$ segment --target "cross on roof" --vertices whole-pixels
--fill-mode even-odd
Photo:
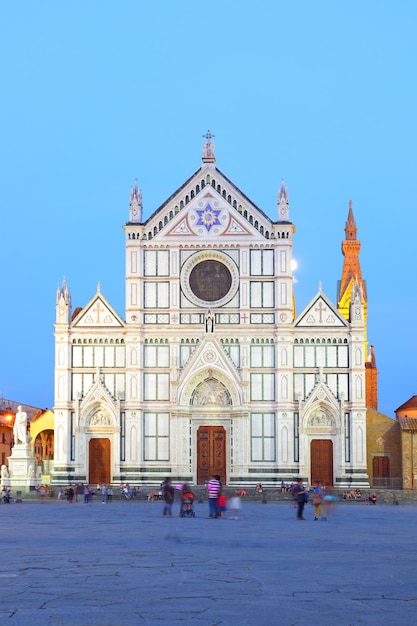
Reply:
[[[209,141],[216,136],[213,134],[208,130],[206,134],[202,136],[202,137],[207,139]]]

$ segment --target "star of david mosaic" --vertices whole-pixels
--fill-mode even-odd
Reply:
[[[199,217],[198,221],[197,221],[196,225],[201,225],[205,227],[209,232],[213,226],[218,225],[222,225],[218,218],[219,214],[220,214],[221,210],[213,210],[209,203],[207,206],[202,210],[196,210]]]

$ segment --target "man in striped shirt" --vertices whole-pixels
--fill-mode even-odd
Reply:
[[[208,497],[209,503],[209,518],[216,518],[218,514],[218,499],[222,486],[218,475],[212,475],[211,479],[207,484]]]

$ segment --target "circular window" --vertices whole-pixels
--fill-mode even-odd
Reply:
[[[184,265],[181,275],[181,284],[184,291],[188,298],[194,303],[200,306],[220,306],[226,303],[233,297],[237,290],[239,282],[239,278],[237,268],[231,258],[219,252],[215,252],[211,251],[198,253],[189,258]]]
[[[222,299],[229,293],[232,282],[232,277],[228,268],[222,263],[213,259],[199,262],[192,270],[190,274],[189,281],[190,287],[196,297],[204,301],[211,303]]]

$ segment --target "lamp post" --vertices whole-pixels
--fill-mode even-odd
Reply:
[[[10,437],[9,441],[10,447],[10,453],[12,448],[13,428],[15,416],[12,412],[12,411],[9,406],[7,409],[6,407],[6,413],[5,418],[8,425],[10,429]]]

